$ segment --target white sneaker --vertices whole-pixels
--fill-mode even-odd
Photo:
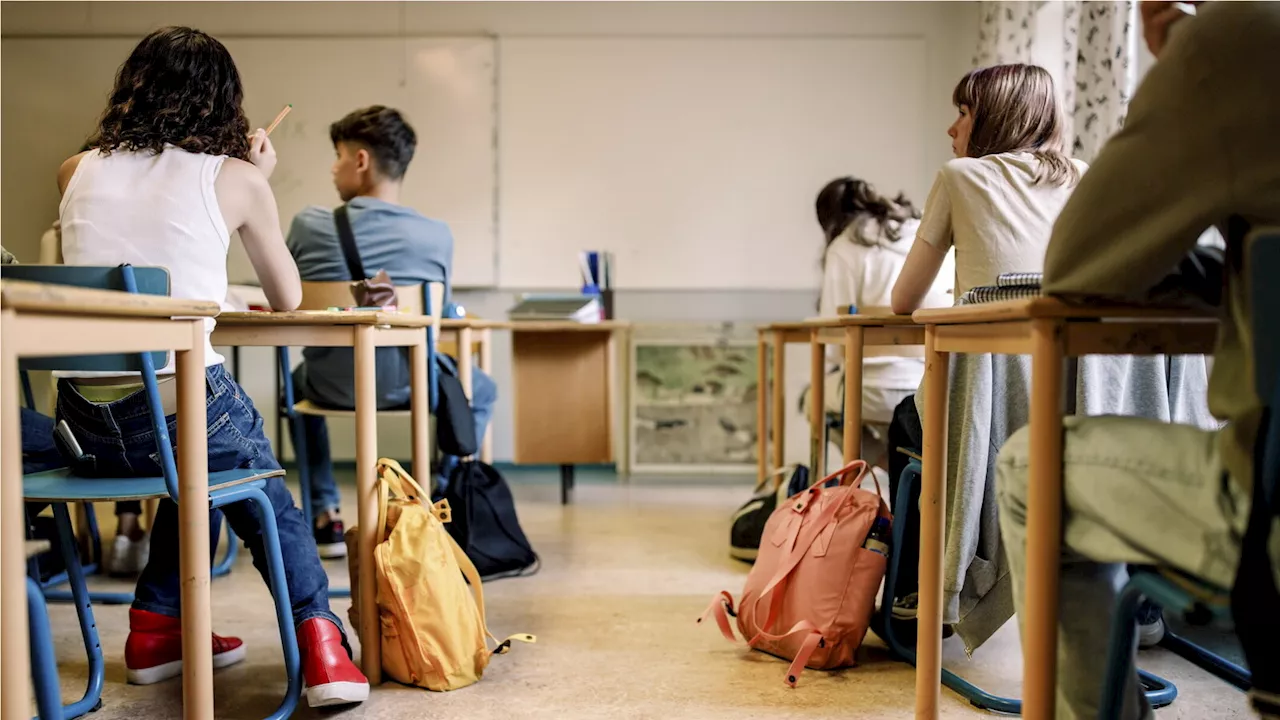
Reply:
[[[124,535],[117,535],[114,539],[109,553],[105,559],[107,572],[113,576],[133,576],[138,574],[145,565],[149,555],[149,544],[146,537],[136,542]]]
[[[1165,624],[1162,617],[1157,617],[1153,623],[1138,626],[1138,643],[1140,648],[1150,648],[1159,644],[1162,640],[1166,631]]]
[[[914,592],[903,597],[895,599],[892,610],[892,614],[894,618],[902,620],[916,620],[918,612],[918,593]]]

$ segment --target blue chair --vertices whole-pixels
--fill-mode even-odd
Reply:
[[[166,352],[120,355],[102,355],[40,359],[28,365],[32,368],[69,371],[139,372],[148,398],[163,476],[145,478],[93,478],[76,476],[68,468],[24,476],[24,496],[27,501],[54,503],[56,519],[85,640],[90,653],[90,687],[83,701],[62,710],[65,718],[81,715],[101,699],[102,651],[98,642],[80,561],[74,549],[66,503],[86,501],[99,502],[169,498],[176,502],[178,495],[177,469],[156,379],[155,364],[165,362]],[[287,693],[270,720],[289,717],[297,705],[301,691],[300,660],[274,512],[263,490],[266,479],[284,474],[280,471],[235,470],[208,473],[211,510],[240,501],[250,501],[259,522],[268,558],[269,584],[274,600],[288,679]],[[12,266],[5,269],[4,276],[39,282],[158,295],[169,294],[168,272],[161,268],[136,268],[126,265],[118,267]]]
[[[293,384],[289,348],[277,348],[277,358],[282,387],[280,413],[288,421],[299,479],[302,512],[309,528],[314,526],[314,518],[310,504],[311,490],[310,469],[306,461],[307,446],[302,415],[329,417],[354,417],[354,411],[326,408],[306,400],[300,400]],[[303,297],[299,310],[322,310],[332,307],[345,307],[352,303],[349,281],[303,282]],[[443,306],[443,284],[434,282],[418,285],[397,287],[399,311],[432,316],[435,308]],[[435,360],[436,345],[439,334],[438,324],[426,328],[428,339],[428,373],[429,403],[433,413],[437,400],[437,370]],[[350,597],[350,588],[330,588],[329,597]],[[385,410],[378,413],[383,416],[410,417],[408,410]],[[424,469],[414,467],[414,472],[422,474]]]
[[[1124,680],[1132,647],[1132,623],[1124,620],[1132,617],[1137,603],[1144,597],[1169,610],[1182,612],[1192,625],[1227,624],[1231,621],[1230,590],[1217,587],[1168,569],[1154,569],[1133,574],[1119,597],[1111,631],[1107,670],[1100,717],[1104,720],[1119,718],[1123,705]],[[1280,269],[1280,229],[1259,230],[1245,241],[1248,260],[1253,329],[1255,385],[1258,396],[1270,413],[1272,418],[1263,441],[1263,463],[1255,469],[1255,482],[1276,486],[1280,457],[1280,425],[1274,413],[1280,405],[1280,339],[1276,324],[1280,307],[1280,290],[1274,282],[1275,272]],[[1252,679],[1249,670],[1177,635],[1168,632],[1160,645],[1244,692],[1250,690]]]
[[[87,577],[104,571],[100,532],[93,503],[82,503],[92,562],[83,565],[82,570]],[[74,592],[55,589],[69,582],[68,574],[65,570],[39,582],[38,568],[34,558],[29,560],[31,577],[37,580],[45,595],[45,602],[64,603],[76,603]],[[229,574],[239,553],[234,532],[227,523],[228,545],[223,559],[212,568],[211,575],[215,578]],[[132,604],[135,595],[131,592],[91,591],[89,595],[91,602],[104,605],[117,605]],[[24,403],[27,408],[36,409],[29,373],[24,368],[20,373]],[[217,548],[221,524],[215,524],[211,531],[211,547]]]
[[[897,553],[891,551],[885,581],[881,606],[873,617],[871,629],[886,642],[892,654],[899,659],[914,665],[916,657],[914,637],[908,641],[898,637],[895,627],[895,621],[892,612],[900,559]],[[942,681],[944,685],[962,696],[976,707],[990,711],[1009,714],[1021,714],[1021,699],[998,696],[971,683],[949,670],[942,668]],[[922,470],[919,460],[912,459],[903,472],[893,507],[897,521],[893,524],[891,548],[903,547],[906,523],[903,519],[906,513],[919,512],[912,501],[916,486],[920,481]],[[1177,688],[1170,682],[1147,672],[1139,671],[1149,703],[1158,708],[1171,704],[1177,696]]]

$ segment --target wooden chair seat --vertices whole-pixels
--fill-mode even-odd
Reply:
[[[302,400],[294,405],[292,409],[296,414],[325,417],[355,418],[355,410],[334,409],[320,406],[308,400]],[[408,418],[412,416],[409,409],[396,410],[378,410],[379,417],[397,417]]]

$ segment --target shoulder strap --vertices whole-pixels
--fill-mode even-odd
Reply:
[[[478,609],[481,628],[486,638],[495,642],[496,646],[489,655],[505,654],[509,649],[512,641],[518,641],[528,643],[536,643],[536,637],[532,635],[523,633],[512,635],[500,641],[490,632],[487,626],[484,598],[481,579],[474,565],[463,550],[451,536],[446,533],[445,537],[450,545],[459,568],[473,591]]]
[[[354,281],[358,282],[368,279],[357,249],[348,213],[348,206],[345,204],[334,210],[334,218],[339,240],[341,245],[345,261]]]

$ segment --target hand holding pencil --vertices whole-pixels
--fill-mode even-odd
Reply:
[[[270,177],[277,163],[277,155],[269,139],[270,134],[292,109],[292,104],[285,106],[268,127],[264,130],[260,128],[252,133],[249,139],[250,146],[247,160],[258,167],[265,177]]]

